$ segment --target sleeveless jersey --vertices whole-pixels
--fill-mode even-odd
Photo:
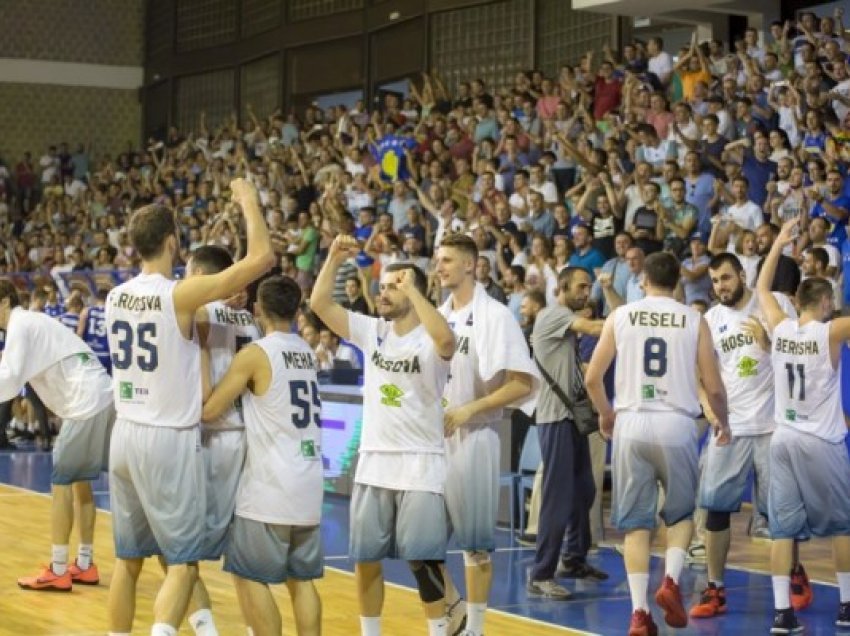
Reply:
[[[64,312],[57,318],[62,324],[76,333],[79,324],[80,316],[81,315],[69,312]]]
[[[812,321],[801,326],[797,320],[785,319],[773,330],[772,359],[775,380],[775,420],[778,425],[791,427],[833,443],[843,442],[847,432],[841,407],[840,362],[838,368],[833,367],[829,343],[829,323]]]
[[[58,318],[63,312],[63,305],[61,301],[57,301],[59,302],[52,304],[46,303],[43,309],[44,313],[51,317]]]
[[[472,306],[471,301],[467,306],[457,311],[450,310],[443,313],[456,337],[457,345],[455,354],[451,360],[450,375],[443,394],[443,405],[445,409],[454,408],[473,401],[491,392],[479,374],[478,344],[486,344],[476,342]],[[470,419],[469,424],[481,424],[501,420],[501,409],[479,414]],[[502,383],[505,374],[499,374],[497,386]]]
[[[145,425],[184,429],[200,423],[202,403],[202,389],[200,369],[200,351],[195,337],[191,340],[185,339],[180,330],[175,312],[173,298],[174,289],[178,282],[157,274],[141,274],[110,291],[106,304],[106,319],[109,347],[112,357],[115,405],[118,417]]]
[[[314,353],[306,342],[296,335],[275,332],[253,343],[264,351],[271,365],[271,380],[265,395],[257,396],[247,390],[243,397],[247,453],[236,496],[235,515],[263,523],[287,525],[317,525],[320,521],[323,496],[323,464],[321,452],[321,405],[316,371],[317,363]]]
[[[705,318],[710,330],[728,400],[729,423],[733,436],[771,433],[775,428],[774,413],[774,383],[773,368],[769,351],[765,351],[751,336],[742,330],[742,325],[752,316],[764,324],[765,319],[756,294],[752,294],[750,301],[741,310],[719,304],[713,307],[706,313]],[[796,318],[796,312],[786,295],[779,293],[773,293],[786,315]]]
[[[615,410],[621,411],[644,412],[648,411],[677,412],[696,418],[700,412],[697,388],[697,347],[701,315],[696,311],[668,297],[650,296],[615,309],[614,315],[614,330],[617,360],[615,375]]]
[[[206,346],[210,354],[210,367],[212,386],[217,385],[227,372],[235,354],[245,346],[260,338],[260,333],[250,311],[230,309],[223,302],[217,301],[206,305],[208,317],[209,329]],[[241,409],[241,397],[234,404],[217,422],[216,429],[229,428],[242,428],[244,424]]]

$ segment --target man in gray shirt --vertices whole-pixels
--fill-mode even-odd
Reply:
[[[549,384],[546,374],[574,401],[584,397],[585,391],[578,351],[577,335],[582,334],[599,336],[604,321],[588,319],[577,313],[587,306],[592,282],[590,274],[582,268],[566,267],[559,275],[558,303],[542,309],[535,320],[532,336],[535,357],[545,373],[538,398],[536,417],[543,466],[540,510],[535,560],[527,586],[528,595],[560,600],[570,599],[571,593],[555,581],[556,568],[563,577],[602,580],[608,576],[585,562],[590,545],[589,511],[594,500],[595,492],[587,437],[578,432],[571,413]],[[559,560],[564,534],[570,525],[567,549],[559,568]]]

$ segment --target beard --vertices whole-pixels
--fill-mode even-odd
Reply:
[[[729,307],[735,307],[740,301],[742,299],[745,292],[745,287],[743,283],[739,282],[738,286],[735,290],[731,292],[727,300],[719,298],[718,299],[722,305]]]

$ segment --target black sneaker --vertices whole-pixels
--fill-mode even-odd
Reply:
[[[555,576],[559,578],[584,579],[588,579],[600,581],[609,579],[609,575],[603,571],[598,569],[584,561],[568,560],[562,559],[559,563]]]
[[[803,626],[799,624],[792,608],[780,610],[775,610],[773,625],[770,630],[770,634],[782,635],[799,634],[803,632]]]
[[[850,628],[850,601],[845,603],[840,603],[839,610],[835,623],[836,626],[840,628]]]

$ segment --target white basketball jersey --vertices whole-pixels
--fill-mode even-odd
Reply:
[[[210,356],[210,373],[213,386],[217,385],[227,372],[236,353],[245,346],[260,338],[260,333],[250,312],[246,310],[238,310],[227,307],[223,302],[217,301],[206,305],[209,328],[206,343]],[[229,410],[224,413],[215,424],[218,430],[244,427],[244,423],[241,411],[241,396]]]
[[[733,436],[771,433],[775,429],[774,412],[774,379],[770,351],[765,351],[750,334],[744,332],[741,327],[752,316],[764,324],[765,318],[756,294],[752,294],[748,304],[739,310],[719,304],[711,308],[705,315],[711,334],[728,400],[728,419]],[[773,293],[786,315],[796,318],[796,312],[786,295],[779,293]]]
[[[475,335],[474,317],[472,311],[472,301],[460,311],[447,311],[443,313],[456,337],[457,345],[455,354],[451,360],[450,375],[443,394],[443,408],[448,409],[464,405],[490,393],[485,383],[480,376],[477,346]],[[498,411],[478,414],[471,419],[469,424],[482,424],[499,420],[501,416],[501,408]],[[503,380],[505,374],[499,374],[499,385]]]
[[[844,440],[846,433],[841,401],[840,365],[834,369],[831,359],[829,341],[829,323],[811,321],[801,326],[797,320],[785,319],[773,330],[772,359],[775,378],[775,420],[778,425],[791,426],[800,431],[814,435],[832,443],[838,443]]]
[[[670,298],[657,296],[648,297],[617,308],[614,313],[614,332],[617,356],[615,379],[615,410],[620,411],[652,411],[677,412],[696,418],[700,412],[697,389],[697,348],[701,316],[698,312]]]
[[[316,525],[320,522],[323,497],[323,465],[321,451],[321,406],[316,370],[318,365],[314,354],[307,343],[297,335],[274,332],[253,343],[264,351],[270,363],[272,372],[269,387],[263,396],[257,396],[247,390],[243,397],[243,411],[246,429],[247,454],[236,497],[235,513],[241,517],[265,523],[285,525]]]
[[[140,424],[173,428],[184,428],[194,426],[200,422],[202,406],[202,389],[200,369],[200,351],[196,339],[188,340],[181,333],[174,309],[173,294],[177,281],[168,279],[160,274],[142,274],[110,291],[106,304],[106,316],[109,346],[112,358],[114,395],[117,416]]]

